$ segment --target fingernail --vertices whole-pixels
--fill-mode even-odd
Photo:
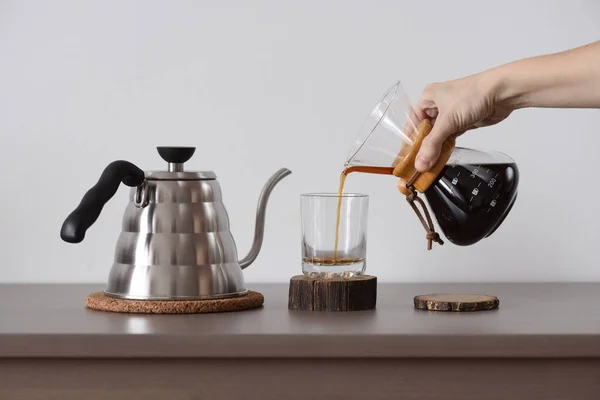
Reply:
[[[422,155],[418,155],[416,159],[416,168],[423,171],[426,170],[428,170],[431,166],[432,163]]]

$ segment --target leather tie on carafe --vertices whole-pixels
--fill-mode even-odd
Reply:
[[[432,242],[435,241],[441,245],[445,244],[438,234],[435,230],[435,228],[429,212],[423,200],[419,197],[417,192],[413,185],[414,181],[418,178],[420,174],[419,172],[415,172],[409,181],[407,182],[406,187],[410,192],[405,197],[422,224],[426,231],[426,238],[428,242],[428,250],[432,250]],[[425,219],[415,203],[418,202],[421,206],[425,215]]]
[[[414,166],[416,156],[423,140],[430,132],[432,128],[432,124],[429,120],[423,119],[416,128],[416,132],[410,136],[413,144],[402,148],[398,154],[397,163],[395,162],[393,174],[400,178],[399,189],[406,197],[407,201],[419,219],[426,232],[427,245],[427,249],[431,250],[433,241],[443,246],[444,243],[435,229],[432,219],[424,201],[418,195],[419,192],[424,193],[435,181],[448,160],[455,145],[455,137],[448,138],[443,144],[441,152],[437,162],[426,172],[422,173],[418,172]],[[422,214],[415,203],[418,203],[422,209]]]

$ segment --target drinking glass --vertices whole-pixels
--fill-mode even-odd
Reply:
[[[345,193],[340,196],[338,193],[307,193],[301,195],[302,253],[302,269],[304,276],[329,278],[338,277],[349,278],[364,275],[366,267],[367,228],[369,197],[365,194],[351,193]]]

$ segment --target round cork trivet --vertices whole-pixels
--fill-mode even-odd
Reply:
[[[176,314],[212,313],[242,311],[257,308],[263,305],[264,300],[264,296],[260,293],[253,291],[249,291],[246,295],[237,297],[206,300],[137,300],[115,298],[107,295],[103,292],[96,292],[89,295],[85,298],[85,305],[94,310],[122,313]]]
[[[499,299],[493,296],[478,294],[428,294],[414,297],[414,305],[417,309],[433,311],[457,311],[461,312],[468,311],[482,311],[496,309],[499,305]]]

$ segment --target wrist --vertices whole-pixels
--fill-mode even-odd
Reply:
[[[483,72],[484,78],[493,102],[513,110],[529,107],[526,87],[519,81],[519,75],[512,70],[513,64],[506,64],[488,70]]]

